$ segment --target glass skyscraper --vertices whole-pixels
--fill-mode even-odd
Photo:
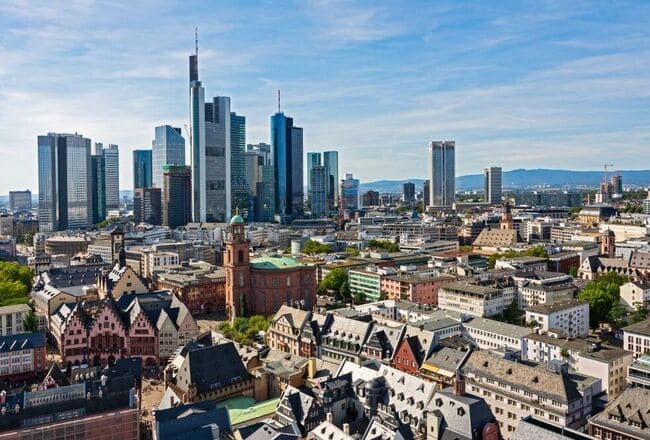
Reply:
[[[249,211],[252,211],[251,189],[247,177],[246,154],[246,118],[233,112],[231,112],[231,172],[232,188],[231,192],[232,196],[232,212],[238,211],[243,218],[249,221]]]
[[[91,141],[78,134],[65,134],[49,133],[44,136],[38,136],[39,215],[39,228],[41,232],[49,232],[70,229],[84,229],[90,226],[92,220]]]
[[[430,197],[429,206],[438,207],[449,207],[454,203],[455,197],[455,141],[432,141],[429,146],[429,159],[428,163],[429,173],[430,189],[429,187]]]
[[[321,153],[317,152],[307,152],[307,183],[308,195],[311,190],[311,177],[312,169],[316,166],[322,165],[321,160]]]
[[[192,192],[191,183],[191,169],[189,166],[163,165],[163,174],[164,178],[162,200],[162,220],[164,225],[173,228],[183,226],[192,221],[192,213],[191,196]]]
[[[141,188],[148,188],[152,186],[152,150],[133,150],[133,173],[134,189]]]
[[[106,219],[106,215],[107,211],[106,206],[106,190],[105,158],[103,154],[96,154],[91,156],[91,177],[92,199],[92,223],[95,224],[99,223]]]
[[[108,146],[103,148],[103,152],[105,169],[105,178],[106,184],[105,188],[106,202],[106,207],[107,211],[119,209],[119,204],[120,200],[119,193],[119,149],[117,145],[113,144],[109,144]]]
[[[294,218],[302,216],[304,195],[303,182],[303,135],[302,128],[293,126],[293,119],[280,112],[271,116],[271,129],[272,163],[274,170],[274,185],[275,209],[277,214],[286,219]]]
[[[339,182],[338,159],[338,151],[325,151],[323,154],[323,164],[327,170],[328,178],[328,201],[330,209],[338,206],[339,200]]]
[[[490,204],[500,204],[502,201],[502,169],[499,167],[490,167],[484,169],[484,193],[485,201]]]
[[[151,186],[162,188],[163,184],[163,165],[185,165],[185,139],[182,137],[180,128],[176,128],[169,125],[155,126],[155,137],[152,142],[151,159],[152,164],[151,175]]]
[[[359,180],[353,178],[353,173],[347,173],[344,180],[342,180],[340,185],[341,197],[341,206],[348,215],[359,209]]]
[[[310,170],[310,186],[309,197],[311,214],[313,218],[320,218],[326,215],[329,210],[327,199],[328,177],[327,171],[325,167],[321,165],[315,165]]]

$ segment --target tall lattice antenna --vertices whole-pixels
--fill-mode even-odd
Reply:
[[[278,113],[282,112],[281,111],[281,93],[279,89],[278,89],[277,93],[278,97]]]

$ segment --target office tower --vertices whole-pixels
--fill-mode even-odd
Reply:
[[[423,207],[426,208],[430,203],[430,182],[429,180],[425,180],[423,184]]]
[[[95,143],[94,155],[98,156],[100,154],[104,156],[105,178],[105,187],[106,209],[107,211],[119,209],[119,203],[120,199],[119,194],[119,149],[117,145],[113,144],[105,146],[101,143]]]
[[[32,195],[30,190],[26,190],[22,191],[9,191],[9,209],[12,211],[26,210],[30,210],[32,206]]]
[[[276,211],[275,200],[276,202],[275,191],[275,173],[273,165],[267,164],[269,165],[260,165],[259,170],[260,179],[257,183],[257,196],[255,200],[255,206],[256,220],[263,222],[270,222],[274,221],[274,215]]]
[[[311,191],[311,170],[316,166],[322,165],[321,160],[321,153],[317,152],[307,152],[307,183],[308,195]]]
[[[428,162],[430,186],[430,200],[429,205],[436,207],[448,207],[453,204],[455,197],[455,141],[432,141],[429,146],[429,158]]]
[[[151,155],[152,159],[151,186],[163,188],[163,165],[185,165],[185,140],[181,133],[181,129],[167,125],[155,126],[155,136],[152,142],[152,150]]]
[[[179,165],[163,165],[163,172],[162,211],[162,221],[164,225],[173,228],[186,225],[192,221],[192,171],[189,166]]]
[[[78,134],[65,134],[49,133],[44,136],[38,136],[38,167],[39,189],[39,232],[49,232],[70,229],[83,229],[89,227],[92,219],[91,166],[90,152],[91,148],[91,141]]]
[[[412,205],[415,203],[415,184],[411,182],[407,182],[403,184],[402,199],[405,204]]]
[[[92,223],[97,224],[105,220],[107,211],[106,206],[106,198],[105,159],[104,155],[101,153],[97,155],[93,154],[91,157],[91,180],[92,202]]]
[[[329,208],[327,200],[327,192],[329,176],[325,167],[321,165],[316,165],[310,169],[310,188],[309,197],[311,214],[313,218],[320,218],[325,216],[329,212]]]
[[[623,197],[623,179],[621,175],[619,174],[615,174],[611,176],[611,178],[612,198],[617,199],[619,199]]]
[[[147,188],[152,187],[152,150],[133,150],[133,175],[134,189],[141,188]]]
[[[328,181],[328,198],[329,208],[332,209],[338,205],[339,199],[339,183],[338,160],[338,151],[325,151],[323,154],[323,164],[325,167],[329,176]]]
[[[272,163],[271,154],[271,150],[272,148],[270,144],[264,143],[259,143],[257,144],[247,144],[247,152],[253,152],[263,157],[264,163],[268,165]]]
[[[350,213],[359,210],[359,180],[353,178],[353,173],[346,173],[345,179],[341,181],[340,187],[341,201],[341,207],[346,213]]]
[[[160,188],[146,187],[142,187],[134,189],[134,195],[133,199],[134,207],[134,216],[136,224],[145,223],[152,225],[162,225],[162,220],[161,214],[162,206],[161,198],[162,196],[162,192]]]
[[[189,57],[190,104],[190,139],[191,161],[192,183],[192,208],[194,220],[198,222],[204,222],[206,218],[206,148],[205,137],[206,133],[205,118],[205,109],[204,90],[198,75],[198,41],[195,54]]]
[[[304,208],[304,169],[303,165],[304,161],[303,154],[303,129],[299,127],[292,127],[291,144],[291,152],[292,156],[291,163],[292,195],[292,215],[294,218],[303,216]]]
[[[245,220],[249,220],[249,211],[252,210],[251,201],[251,188],[248,184],[246,162],[246,118],[233,112],[231,114],[231,156],[232,206],[231,210],[240,214]]]
[[[378,191],[371,190],[367,190],[361,197],[362,205],[363,207],[378,206],[379,206],[380,202],[380,195]]]
[[[500,204],[502,201],[502,171],[501,167],[490,167],[484,169],[484,188],[485,202],[491,204]]]

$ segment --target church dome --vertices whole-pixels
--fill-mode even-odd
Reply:
[[[231,218],[230,222],[231,226],[233,224],[244,224],[244,220],[238,213]]]

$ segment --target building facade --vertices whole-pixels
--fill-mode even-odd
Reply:
[[[134,189],[141,188],[147,188],[152,186],[152,150],[133,150],[133,175]],[[163,186],[159,186],[160,189]]]
[[[171,165],[182,166],[186,165],[185,152],[185,140],[181,134],[181,129],[167,125],[163,125],[155,127],[155,136],[152,142],[151,158],[152,164],[151,178],[152,186],[157,187],[162,189],[164,184],[164,165]]]
[[[430,186],[429,191],[430,198],[428,204],[429,206],[438,207],[448,207],[452,205],[455,199],[455,141],[432,141],[429,146],[429,158],[428,162]]]
[[[136,188],[134,191],[133,201],[134,205],[134,219],[136,223],[146,223],[152,225],[162,225],[162,218],[161,213],[162,209],[161,194],[162,192],[160,188],[148,187],[144,187],[142,188]]]
[[[165,165],[163,169],[162,217],[162,224],[173,229],[180,226],[183,226],[192,221],[192,191],[191,170],[189,166]]]
[[[501,167],[490,167],[484,169],[484,196],[487,203],[496,205],[502,203],[502,171]]]

